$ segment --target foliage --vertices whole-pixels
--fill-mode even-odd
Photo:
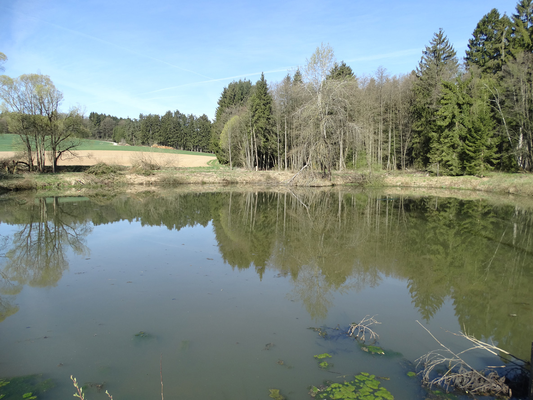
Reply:
[[[64,153],[69,153],[79,145],[78,137],[83,136],[85,131],[81,114],[77,109],[72,109],[66,114],[60,114],[59,106],[64,96],[55,86],[48,76],[37,74],[26,74],[14,79],[4,75],[0,76],[0,98],[4,103],[9,131],[18,135],[24,147],[29,168],[44,173],[46,162],[46,151],[49,151],[54,173],[59,159]]]
[[[437,118],[437,113],[440,108],[441,86],[442,81],[446,81],[453,78],[458,73],[458,62],[454,48],[449,42],[442,29],[433,36],[429,46],[426,46],[416,71],[417,78],[414,84],[414,90],[416,98],[413,108],[415,115],[415,120],[414,127],[416,132],[413,154],[416,162],[423,166],[428,165],[430,161],[429,157],[432,137],[437,130],[436,122]]]
[[[257,169],[270,169],[275,165],[276,157],[276,144],[273,129],[272,106],[273,101],[271,96],[268,92],[268,88],[266,80],[262,72],[260,79],[256,82],[255,89],[250,99],[250,106],[251,124],[255,150],[255,159]]]
[[[334,383],[325,388],[312,387],[311,392],[316,398],[329,400],[338,399],[354,399],[377,400],[383,399],[388,400],[393,400],[394,398],[390,392],[385,388],[380,386],[380,382],[376,379],[375,375],[371,375],[365,372],[363,372],[358,375],[356,375],[352,381],[341,383]]]
[[[511,56],[511,20],[505,15],[501,16],[496,8],[487,13],[478,23],[472,35],[474,37],[469,40],[465,60],[469,67],[476,66],[485,74],[495,74],[502,70],[503,66]]]
[[[319,360],[327,358],[332,358],[332,356],[331,355],[327,353],[322,353],[324,354],[314,355],[314,359],[315,358]]]
[[[88,168],[85,172],[86,173],[91,175],[100,176],[108,175],[113,174],[119,173],[123,168],[120,167],[115,165],[109,165],[105,163],[98,163]]]

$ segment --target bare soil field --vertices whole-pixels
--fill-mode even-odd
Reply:
[[[91,166],[101,162],[111,165],[131,166],[143,161],[147,161],[165,167],[199,167],[208,166],[208,162],[215,159],[215,157],[183,154],[179,154],[148,152],[109,151],[84,151],[80,150],[75,152],[75,156],[71,155],[64,155],[58,164],[64,166],[74,165]],[[13,152],[0,152],[0,159],[13,158],[16,154]]]

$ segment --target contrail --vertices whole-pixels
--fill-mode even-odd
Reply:
[[[347,60],[345,61],[347,62],[370,61],[401,56],[412,55],[412,54],[421,53],[421,49],[409,49],[405,50],[388,53],[366,56]]]
[[[84,33],[79,31],[74,30],[34,17],[6,7],[2,7],[12,12],[23,16],[24,17],[47,24],[54,27],[77,35],[83,37],[108,45],[137,56],[149,59],[156,62],[167,65],[171,67],[203,77],[203,78],[212,79],[211,77],[201,74],[195,71],[189,70],[167,62],[163,60],[146,55],[124,47],[120,46],[116,44]]]
[[[175,89],[190,86],[207,83],[209,83],[227,80],[240,78],[259,75],[262,73],[271,73],[287,71],[296,67],[285,67],[285,68],[273,70],[243,74],[229,77],[219,78],[213,79],[215,78],[210,78],[209,80],[189,83],[184,84],[165,88],[155,90],[147,92],[141,93],[138,95],[142,95],[155,93]]]

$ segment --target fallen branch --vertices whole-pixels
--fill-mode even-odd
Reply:
[[[488,370],[478,371],[472,367],[459,356],[470,350],[482,348],[496,355],[491,349],[496,347],[491,345],[485,344],[481,346],[482,342],[474,338],[469,340],[477,344],[473,347],[458,353],[456,353],[442,343],[424,326],[419,321],[415,321],[445,350],[434,350],[422,356],[416,360],[418,366],[424,365],[420,373],[423,383],[429,386],[436,385],[440,386],[447,390],[452,387],[467,393],[486,395],[512,397],[512,391],[505,382],[505,376],[500,377],[497,372]],[[432,378],[437,369],[445,368],[446,372],[436,378]],[[459,334],[462,336],[468,339],[467,335]]]
[[[293,180],[306,168],[307,168],[309,164],[306,164],[286,183],[289,185],[290,185]]]
[[[367,314],[360,322],[356,324],[354,323],[350,324],[348,331],[349,336],[354,337],[365,342],[367,339],[367,334],[371,340],[375,340],[379,339],[379,335],[369,327],[373,325],[382,324],[376,320],[375,320],[374,316],[370,317]]]

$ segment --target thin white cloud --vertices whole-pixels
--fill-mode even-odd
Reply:
[[[144,54],[135,51],[125,47],[119,45],[79,31],[73,30],[57,24],[49,22],[33,16],[21,12],[7,7],[2,7],[8,10],[15,14],[39,22],[44,23],[48,25],[85,38],[116,48],[128,53],[160,63],[182,71],[187,72],[209,79],[214,79],[210,77],[202,74],[195,71],[191,70],[178,66],[157,58]]]

